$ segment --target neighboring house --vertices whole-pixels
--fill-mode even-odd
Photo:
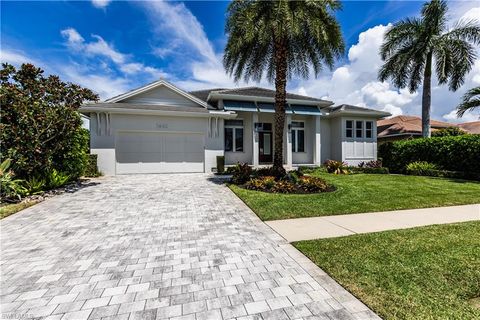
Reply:
[[[376,121],[378,134],[377,138],[379,143],[405,139],[418,138],[422,137],[422,122],[420,117],[405,115],[402,115]],[[437,130],[457,126],[451,123],[433,120],[430,123],[432,132]]]
[[[255,166],[271,163],[273,159],[274,99],[275,91],[256,87],[229,89],[216,89],[186,92],[165,81],[160,80],[99,103],[82,105],[80,111],[90,117],[91,152],[98,155],[98,167],[105,175],[136,173],[211,172],[216,166],[216,156],[224,156],[226,165],[245,162]],[[363,161],[375,160],[377,156],[377,134],[376,121],[391,114],[375,110],[346,105],[334,106],[332,102],[294,94],[287,94],[286,121],[284,136],[284,156],[286,168],[301,165],[318,165],[328,159],[345,161],[353,165]]]
[[[458,124],[459,127],[464,130],[468,133],[473,134],[480,134],[480,121],[475,121],[473,122],[469,122]]]

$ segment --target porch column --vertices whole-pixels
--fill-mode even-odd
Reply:
[[[259,166],[259,146],[258,139],[259,141],[258,133],[255,129],[255,125],[258,121],[258,115],[256,112],[252,112],[252,124],[251,122],[252,128],[252,164],[255,168]]]
[[[287,160],[286,167],[291,168],[293,163],[292,160],[293,159],[292,154],[292,145],[291,130],[289,130],[292,121],[292,117],[291,114],[287,114],[286,117],[286,122],[285,126],[286,132],[286,150]]]
[[[315,135],[314,142],[314,160],[314,164],[318,166],[321,165],[321,132],[320,123],[321,123],[319,115],[315,115],[317,116],[314,116],[314,131]]]

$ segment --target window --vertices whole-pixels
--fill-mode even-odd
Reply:
[[[369,139],[371,139],[373,135],[373,122],[371,121],[366,121],[365,124],[365,137]]]
[[[353,136],[353,121],[351,120],[347,120],[346,123],[346,137],[348,138],[352,138]]]
[[[358,138],[362,138],[363,136],[363,121],[356,121],[355,126],[355,137]]]
[[[350,120],[346,120],[346,130],[345,134],[346,138],[354,138],[363,139],[361,138],[372,139],[373,137],[373,131],[374,125],[373,121]]]
[[[292,151],[295,152],[305,152],[305,145],[304,122],[296,121],[292,121],[291,124],[292,146]]]
[[[225,141],[224,150],[234,152],[243,152],[243,136],[244,138],[243,131],[243,120],[225,120]]]

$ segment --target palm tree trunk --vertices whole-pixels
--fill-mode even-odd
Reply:
[[[423,85],[422,100],[422,136],[425,138],[430,137],[431,133],[430,132],[430,123],[431,101],[431,85],[432,63],[432,53],[430,52],[427,56],[425,68],[424,73]]]
[[[287,50],[284,41],[275,41],[275,63],[276,67],[275,82],[275,103],[274,126],[274,150],[273,167],[274,171],[281,175],[285,173],[283,166],[283,138],[285,118],[286,93],[287,71]]]

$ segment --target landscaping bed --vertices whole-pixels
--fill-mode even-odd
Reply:
[[[254,169],[247,164],[238,164],[229,170],[232,175],[231,183],[240,188],[268,193],[279,194],[309,194],[335,191],[335,187],[319,177],[304,175],[302,171],[298,170],[287,172],[283,171],[275,172],[273,168],[269,167],[258,169]]]
[[[312,170],[307,174],[324,179],[326,183],[336,187],[335,192],[330,192],[311,194],[277,194],[248,190],[235,185],[230,185],[231,190],[245,202],[262,220],[270,220],[345,214],[395,210],[447,206],[480,203],[480,182],[446,178],[384,174],[359,174],[338,175],[327,173],[324,168]]]
[[[0,202],[0,220],[10,215],[20,211],[34,205],[47,199],[54,196],[65,193],[72,193],[89,186],[95,185],[98,183],[93,182],[89,179],[78,179],[77,181],[69,182],[62,186],[52,189],[44,191],[40,191],[34,194],[26,196],[13,203],[11,198],[9,202]]]
[[[473,306],[480,293],[480,248],[479,243],[480,221],[456,224],[433,226],[328,239],[298,242],[293,244],[302,252],[343,286],[367,305],[383,319],[480,319],[480,309]]]

